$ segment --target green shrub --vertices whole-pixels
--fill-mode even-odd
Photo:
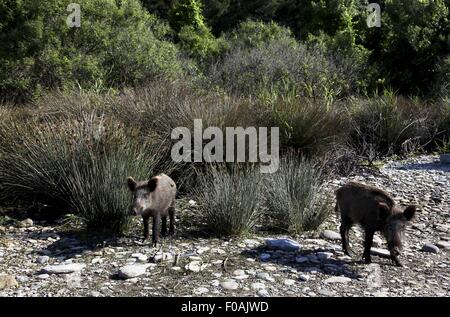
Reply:
[[[65,24],[69,14],[66,10],[69,0],[34,1],[30,0],[19,1],[1,0],[0,7],[7,7],[5,19],[1,25],[0,41],[5,44],[0,47],[0,94],[9,99],[23,100],[34,96],[47,89],[80,87],[87,88],[102,86],[120,88],[124,86],[141,84],[153,78],[176,78],[181,72],[181,67],[177,57],[177,48],[165,39],[170,30],[168,26],[162,23],[154,16],[147,13],[141,6],[138,0],[124,0],[119,3],[114,0],[86,0],[81,3],[81,27],[70,28]]]
[[[129,221],[127,213],[131,199],[124,180],[130,175],[139,179],[146,179],[155,172],[155,167],[160,164],[159,155],[162,148],[160,143],[150,140],[143,142],[117,121],[86,114],[80,118],[56,122],[36,122],[32,125],[22,125],[19,121],[0,125],[0,133],[2,141],[0,145],[0,171],[2,175],[0,201],[4,202],[14,199],[29,203],[37,202],[60,208],[60,212],[69,212],[82,217],[89,229],[110,232],[123,232],[127,227]]]
[[[242,167],[234,167],[227,170],[225,166],[212,166],[201,176],[199,185],[195,190],[195,196],[199,206],[199,212],[204,216],[204,220],[208,228],[217,235],[234,236],[244,234],[250,231],[255,225],[259,218],[260,195],[262,184],[262,178],[258,168],[250,167],[246,166]]]
[[[286,95],[290,94],[312,98],[333,100],[335,98],[349,94],[354,88],[356,81],[352,72],[347,71],[347,68],[341,68],[317,46],[311,47],[302,44],[283,41],[272,41],[251,49],[237,48],[227,53],[209,69],[208,74],[213,84],[223,88],[232,94],[248,96],[259,96],[268,93],[278,95]]]
[[[327,218],[332,208],[329,193],[326,193],[323,186],[325,176],[320,169],[311,162],[303,158],[299,158],[291,154],[280,159],[280,166],[278,171],[268,176],[268,180],[265,187],[265,200],[268,210],[268,215],[274,222],[276,227],[297,234],[306,231],[315,230]]]

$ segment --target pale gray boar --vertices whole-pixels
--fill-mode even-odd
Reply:
[[[344,253],[349,255],[349,230],[353,224],[357,224],[361,225],[365,232],[363,260],[367,263],[371,263],[370,251],[372,246],[373,236],[376,231],[380,231],[386,238],[392,261],[398,266],[403,266],[398,258],[400,254],[402,246],[402,234],[406,225],[414,216],[416,211],[416,207],[412,205],[408,206],[402,212],[398,207],[388,193],[380,189],[370,186],[354,182],[349,182],[336,191],[337,204],[335,208],[337,213],[340,213],[341,222],[340,231]]]
[[[144,241],[149,238],[149,218],[153,217],[152,236],[152,245],[156,246],[160,239],[160,231],[164,237],[167,230],[167,216],[170,217],[169,235],[174,235],[175,231],[175,207],[176,185],[174,181],[168,176],[164,174],[160,174],[151,178],[150,180],[137,182],[131,177],[126,178],[129,189],[133,192],[133,203],[130,210],[131,216],[142,216],[144,224]],[[160,224],[162,220],[162,229],[160,230]]]

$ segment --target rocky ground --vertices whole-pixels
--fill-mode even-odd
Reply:
[[[179,231],[177,238],[165,240],[161,248],[156,249],[140,242],[141,226],[136,218],[135,230],[128,236],[115,239],[86,236],[79,232],[71,231],[64,225],[49,225],[28,220],[16,225],[0,227],[0,296],[450,296],[450,165],[440,165],[436,156],[424,156],[401,161],[388,162],[377,171],[365,172],[351,179],[381,186],[391,193],[400,205],[414,203],[418,205],[418,214],[413,224],[406,229],[402,259],[405,268],[398,268],[382,255],[386,253],[384,240],[377,236],[371,265],[359,263],[362,251],[362,235],[358,228],[351,229],[353,259],[343,255],[338,234],[338,221],[333,213],[318,232],[300,236],[286,237],[262,232],[245,238],[225,240],[209,238],[195,228],[195,202],[182,201],[177,220]],[[342,178],[329,182],[330,193],[349,179]]]

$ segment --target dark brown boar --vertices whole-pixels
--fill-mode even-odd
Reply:
[[[394,201],[389,194],[382,190],[374,187],[354,182],[350,182],[336,190],[336,212],[340,212],[341,223],[340,230],[342,241],[343,250],[345,254],[349,255],[349,230],[353,224],[357,224],[361,225],[365,232],[363,260],[367,263],[371,263],[370,251],[372,246],[373,238],[375,232],[380,231],[386,238],[392,261],[398,266],[403,266],[398,258],[402,247],[402,234],[406,225],[414,216],[416,211],[416,207],[412,205],[408,206],[402,212],[396,205]]]
[[[152,243],[155,247],[160,239],[160,231],[165,237],[167,229],[167,215],[170,219],[169,235],[175,234],[175,207],[176,185],[174,181],[168,176],[164,174],[160,174],[151,178],[150,180],[137,182],[131,177],[128,177],[127,182],[129,188],[133,193],[133,203],[130,210],[131,216],[142,216],[144,224],[144,241],[149,238],[149,218],[153,217],[152,238]],[[160,230],[160,223],[162,220],[162,230]]]

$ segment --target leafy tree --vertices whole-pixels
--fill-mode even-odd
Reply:
[[[174,77],[182,71],[177,59],[177,47],[165,40],[170,28],[144,10],[138,0],[88,0],[80,1],[81,9],[81,27],[68,28],[66,20],[70,12],[66,11],[70,0],[51,0],[45,1],[23,0],[0,0],[1,29],[0,36],[0,95],[5,98],[20,100],[29,98],[45,89],[64,88],[79,86],[84,88],[99,87],[120,87],[139,84],[156,77]]]

